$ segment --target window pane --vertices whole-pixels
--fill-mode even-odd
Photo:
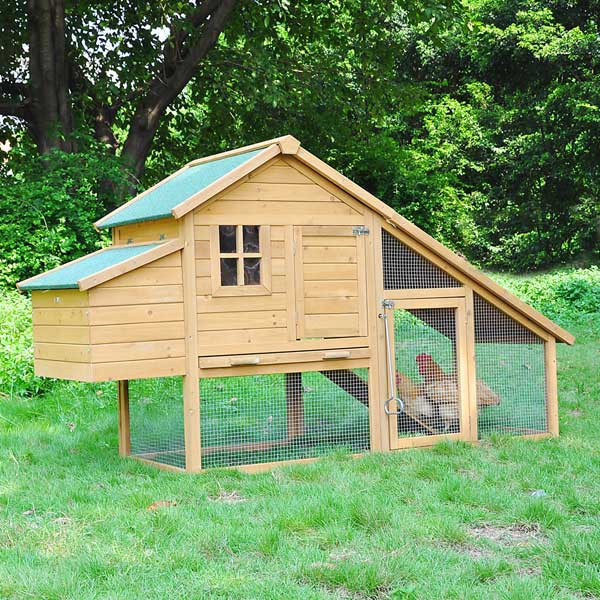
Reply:
[[[245,285],[260,285],[260,258],[244,258],[244,281]]]
[[[237,263],[238,259],[234,258],[220,258],[221,272],[221,286],[233,286],[237,285]]]
[[[220,225],[219,228],[220,252],[223,253],[233,253],[237,251],[236,236],[236,225]]]
[[[243,225],[243,252],[259,252],[259,226],[253,225]]]

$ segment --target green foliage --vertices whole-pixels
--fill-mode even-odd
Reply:
[[[566,322],[582,318],[589,314],[600,313],[600,269],[594,266],[587,269],[567,269],[525,277],[512,277],[504,275],[493,275],[494,279],[540,311],[551,318]]]
[[[563,264],[589,264],[600,257],[600,35],[596,18],[598,4],[561,0],[473,0],[469,3],[337,0],[333,2],[294,3],[281,0],[264,3],[241,3],[205,64],[164,115],[140,187],[150,186],[193,158],[286,133],[297,135],[305,146],[450,247],[486,268],[521,272]],[[0,135],[12,139],[13,147],[3,168],[16,174],[0,184],[0,250],[6,259],[0,269],[0,283],[9,283],[96,247],[97,239],[88,224],[112,207],[119,195],[107,193],[106,182],[122,178],[117,162],[104,148],[83,141],[80,154],[24,161],[33,148],[13,118],[0,121]],[[99,4],[69,7],[77,61],[89,53],[89,73],[96,101],[120,107],[112,130],[122,144],[140,85],[160,58],[161,44],[156,27],[166,24],[173,12],[183,15],[191,7],[187,2],[139,7],[136,3],[105,0]],[[0,46],[7,70],[17,71],[27,28],[22,13],[13,0],[4,8],[13,31]],[[91,136],[90,97],[72,92],[81,137]]]
[[[100,150],[93,148],[86,152],[71,154],[55,151],[41,158],[22,155],[18,157],[12,156],[10,163],[4,166],[5,171],[11,169],[0,180],[0,268],[0,285],[12,286],[18,281],[47,270],[99,248],[108,240],[93,229],[93,222],[105,214],[111,194],[124,182],[124,176],[116,160],[105,156]]]
[[[33,356],[31,318],[31,303],[28,298],[15,291],[4,291],[0,296],[0,402],[5,399],[14,400],[15,398],[37,393],[48,388],[48,380],[35,377],[33,373]]]

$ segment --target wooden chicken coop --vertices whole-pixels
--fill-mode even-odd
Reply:
[[[194,161],[95,223],[112,231],[112,246],[20,283],[18,288],[32,292],[36,374],[43,376],[92,382],[118,381],[120,453],[167,468],[194,472],[210,467],[267,468],[285,461],[307,461],[337,450],[358,453],[431,445],[442,440],[474,440],[492,433],[538,437],[558,434],[555,344],[574,342],[573,336],[505,290],[386,205],[301,147],[295,138],[287,136]]]

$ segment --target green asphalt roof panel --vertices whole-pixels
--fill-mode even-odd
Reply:
[[[28,283],[18,287],[22,290],[77,289],[79,280],[85,277],[96,274],[100,271],[143,253],[160,245],[155,243],[135,246],[121,246],[108,248],[98,253],[89,255],[78,261],[64,265],[53,271],[41,274]]]
[[[187,168],[175,177],[163,183],[105,221],[98,227],[106,228],[172,216],[171,210],[176,206],[266,149],[261,147],[260,149],[212,161]]]

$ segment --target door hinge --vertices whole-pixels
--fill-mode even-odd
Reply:
[[[370,232],[368,227],[364,225],[359,225],[357,226],[353,226],[352,230],[352,234],[356,236],[359,236],[368,235]]]

